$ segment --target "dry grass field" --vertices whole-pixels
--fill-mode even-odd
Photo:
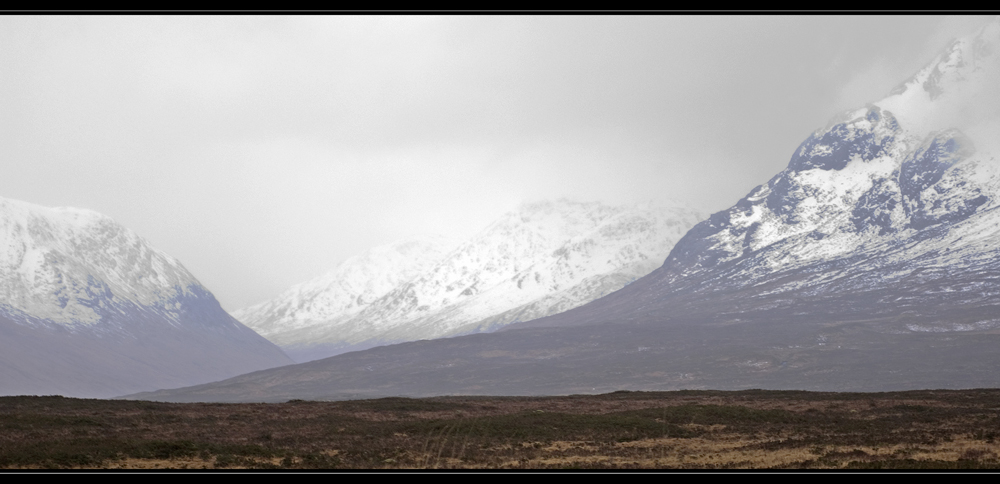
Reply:
[[[1000,469],[1000,389],[879,393],[829,393],[754,390],[742,391],[618,392],[602,395],[547,397],[446,397],[419,399],[394,398],[331,402],[292,401],[274,404],[186,404],[25,396],[0,398],[0,469],[663,469]]]

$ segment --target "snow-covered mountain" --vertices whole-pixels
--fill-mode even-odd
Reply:
[[[47,208],[14,200],[0,199],[0,362],[0,394],[59,394],[79,396],[114,396],[141,389],[172,387],[217,380],[242,373],[292,363],[279,349],[228,315],[213,297],[178,261],[154,248],[137,235],[97,212],[73,208]]]
[[[621,288],[659,266],[673,244],[702,217],[691,208],[656,206],[652,204],[619,206],[561,200],[526,204],[505,215],[465,243],[439,239],[409,240],[380,247],[351,259],[327,275],[292,288],[271,301],[235,312],[234,316],[284,348],[295,360],[302,361],[383,344],[491,331],[508,324],[535,319],[569,309]]]
[[[797,304],[799,313],[808,313],[808,301],[834,297],[854,301],[834,311],[842,316],[848,312],[892,312],[902,299],[930,297],[933,292],[949,292],[956,302],[977,299],[1000,305],[1000,288],[984,274],[1000,263],[1000,103],[995,93],[1000,86],[1000,18],[974,35],[953,41],[935,60],[878,102],[840,115],[805,140],[794,152],[787,168],[751,192],[731,208],[714,214],[684,236],[661,267],[630,289],[586,308],[535,325],[566,325],[630,316],[690,308],[693,313],[726,307],[735,312]],[[932,289],[923,295],[908,283],[933,279],[950,289]],[[979,323],[951,314],[962,321],[940,322],[940,329]],[[866,297],[880,290],[898,293],[874,302]],[[938,312],[942,306],[928,301],[921,313]],[[898,321],[899,329],[930,324]]]

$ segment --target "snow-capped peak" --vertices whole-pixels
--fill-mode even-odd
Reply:
[[[67,207],[49,208],[14,200],[0,199],[0,330],[5,336],[0,341],[0,395],[51,394],[105,398],[138,391],[203,383],[292,362],[280,349],[231,317],[205,288],[175,259],[154,248],[135,233],[98,212]]]
[[[995,122],[997,109],[1000,105],[996,95],[996,88],[1000,82],[1000,17],[983,27],[975,34],[952,41],[932,62],[894,89],[882,100],[875,103],[881,108],[891,112],[910,135],[924,139],[930,132],[951,128],[958,128],[975,138],[979,138],[978,127],[985,122]]]

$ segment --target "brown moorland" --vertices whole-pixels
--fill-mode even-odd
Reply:
[[[250,404],[175,403],[26,396],[0,398],[0,469],[499,469],[887,469],[1000,469],[1000,389],[861,393],[834,393],[754,390],[738,391],[617,392],[608,394],[547,397],[483,397],[389,398],[331,402],[309,401]]]

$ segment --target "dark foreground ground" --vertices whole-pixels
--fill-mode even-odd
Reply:
[[[215,404],[76,399],[57,397],[0,397],[0,469],[98,468],[402,469],[484,468],[489,469],[594,469],[598,468],[733,469],[767,468],[852,469],[965,469],[1000,468],[1000,389],[861,393],[828,393],[754,390],[742,391],[617,392],[603,395],[548,397],[448,397],[417,399],[394,398],[331,402],[296,401],[265,404]]]

